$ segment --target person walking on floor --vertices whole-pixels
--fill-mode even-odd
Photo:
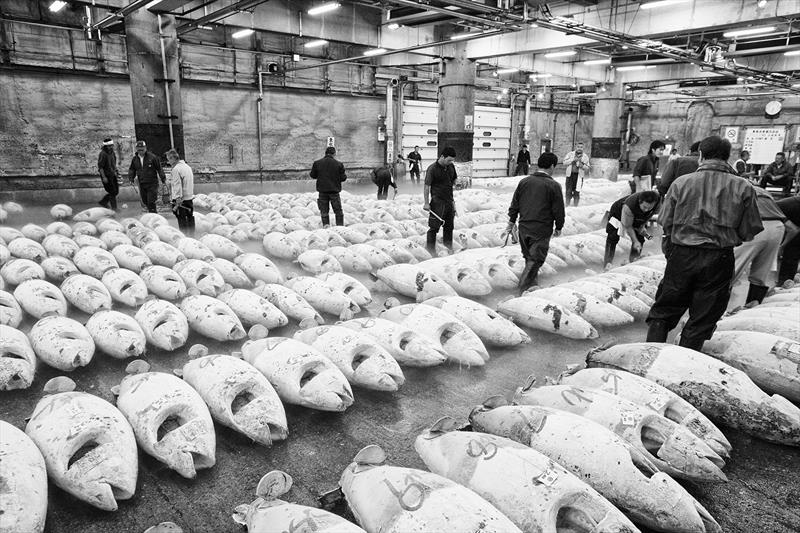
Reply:
[[[673,183],[666,195],[658,221],[663,227],[662,246],[668,262],[653,305],[646,320],[648,327],[647,342],[666,342],[669,331],[675,328],[685,311],[689,309],[689,318],[681,333],[680,345],[699,351],[705,341],[711,337],[718,321],[728,305],[735,264],[733,248],[754,238],[763,228],[757,205],[756,194],[751,185],[734,174],[727,163],[731,147],[728,141],[718,136],[711,136],[702,140],[699,147],[700,165],[697,172],[682,176]]]
[[[528,150],[528,144],[523,144],[517,155],[517,162],[515,171],[515,175],[528,175],[531,161],[530,158],[530,153]]]
[[[116,155],[114,151],[114,142],[110,137],[103,140],[102,147],[98,157],[98,169],[103,187],[106,193],[99,203],[101,206],[115,210],[117,209],[117,203],[116,198],[119,193],[119,187]]]
[[[335,217],[335,225],[344,226],[344,216],[342,208],[340,194],[342,187],[341,183],[347,180],[344,165],[334,158],[336,148],[331,146],[326,148],[324,157],[313,162],[310,174],[311,178],[316,179],[316,189],[319,193],[317,202],[324,228],[330,226],[329,210],[333,209]]]
[[[192,169],[184,160],[180,159],[178,152],[172,149],[167,152],[166,157],[171,166],[170,189],[170,196],[172,212],[176,216],[179,228],[193,232],[195,227],[195,220],[193,214],[193,198],[194,178]]]
[[[639,258],[645,240],[651,237],[644,226],[658,210],[660,203],[660,198],[657,192],[652,190],[633,194],[619,199],[612,204],[609,210],[609,218],[606,227],[607,239],[606,237],[604,264],[606,269],[610,268],[614,258],[617,244],[623,235],[628,235],[631,240],[631,247],[629,257],[630,262]]]
[[[779,151],[775,157],[775,161],[769,164],[762,175],[760,182],[760,187],[765,188],[769,185],[779,186],[783,189],[783,193],[788,196],[790,194],[793,182],[793,175],[791,167],[785,157],[785,153]]]
[[[659,158],[661,157],[666,146],[664,142],[656,140],[651,143],[647,154],[639,158],[634,167],[632,180],[630,183],[631,193],[652,189],[652,185],[655,181],[659,165]]]
[[[160,162],[159,158],[147,149],[146,143],[142,140],[138,140],[135,145],[136,153],[133,158],[129,167],[128,178],[132,185],[137,177],[139,181],[139,189],[141,201],[147,211],[153,213],[157,212],[156,202],[157,202],[159,187],[159,178],[162,184],[166,184],[166,176]]]
[[[682,156],[675,159],[670,159],[665,166],[660,180],[658,183],[657,188],[662,198],[665,196],[674,180],[683,175],[691,173],[696,171],[699,165],[699,142],[694,142],[690,148],[690,154],[686,156]]]
[[[521,180],[516,187],[508,212],[509,220],[505,233],[511,233],[519,217],[518,235],[525,266],[520,278],[518,288],[520,295],[530,288],[536,285],[539,270],[545,261],[548,253],[551,236],[559,237],[565,221],[565,209],[561,186],[551,176],[558,161],[557,156],[551,152],[545,152],[537,160],[538,170],[531,175]]]
[[[452,251],[454,220],[456,213],[453,194],[453,187],[457,179],[457,173],[453,164],[456,157],[456,153],[453,147],[448,146],[443,149],[438,159],[427,168],[423,191],[424,202],[423,209],[429,212],[428,229],[426,239],[426,249],[436,258],[436,236],[441,226],[443,232],[442,237],[444,246]]]
[[[787,219],[785,223],[786,231],[779,250],[780,264],[779,262],[778,284],[782,286],[789,286],[797,274],[800,261],[800,196],[794,196],[777,201],[777,204]]]
[[[409,169],[411,182],[420,183],[420,175],[422,158],[419,152],[419,146],[415,146],[413,151],[409,153],[407,158],[409,162],[410,167]]]
[[[393,187],[396,195],[397,187],[393,179],[391,168],[389,164],[385,164],[372,170],[371,173],[372,181],[378,186],[377,199],[380,200],[386,200],[388,196],[388,190],[389,186]]]
[[[574,205],[578,206],[580,198],[580,192],[582,188],[583,182],[590,167],[589,163],[590,159],[588,154],[584,153],[584,144],[580,142],[576,144],[575,149],[566,154],[563,162],[566,169],[565,194],[565,202],[568,207],[574,198]]]

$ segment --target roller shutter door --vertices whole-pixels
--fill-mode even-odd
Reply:
[[[427,101],[404,100],[403,111],[402,140],[402,152],[405,158],[418,144],[422,158],[422,173],[424,178],[425,168],[438,157],[438,103]]]
[[[473,162],[473,177],[479,178],[507,176],[511,135],[511,110],[507,108],[480,106],[475,106],[474,125]]]

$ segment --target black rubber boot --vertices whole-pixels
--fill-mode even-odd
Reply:
[[[704,339],[699,339],[688,337],[682,334],[679,342],[679,346],[694,350],[699,352],[701,351],[705,341]]]
[[[535,283],[536,279],[529,279],[531,276],[531,272],[533,268],[534,264],[532,260],[526,260],[525,267],[519,279],[518,288],[518,293],[520,296],[529,288]]]
[[[753,301],[757,301],[760,305],[767,293],[769,289],[768,287],[750,284],[748,293],[746,298],[745,303],[749,303]]]
[[[669,331],[667,323],[662,320],[653,320],[649,322],[646,342],[655,342],[662,343],[666,342]]]

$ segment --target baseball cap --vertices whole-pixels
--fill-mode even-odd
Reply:
[[[448,146],[443,149],[440,156],[447,157],[456,157],[456,152],[454,148],[450,146]]]
[[[142,140],[137,140],[135,146],[138,150],[138,148],[146,148],[146,142]]]

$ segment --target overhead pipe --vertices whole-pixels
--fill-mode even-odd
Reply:
[[[89,26],[89,30],[102,30],[118,22],[129,14],[134,12],[148,4],[151,0],[134,0],[126,6],[102,19],[93,25]]]
[[[263,183],[263,161],[262,138],[262,112],[263,90],[263,83],[262,76],[263,72],[259,70],[258,73],[258,81],[259,95],[257,99],[257,135],[258,145],[257,149],[258,155],[259,177],[260,183]]]
[[[192,20],[181,25],[177,29],[178,35],[194,30],[201,26],[215,22],[239,12],[253,8],[269,0],[242,0],[211,13],[200,18]]]
[[[167,112],[168,125],[170,140],[170,148],[175,149],[174,140],[173,125],[169,87],[168,75],[166,59],[164,41],[165,37],[162,30],[161,19],[161,15],[157,15],[157,19],[159,39],[161,53],[163,77],[164,88]]]

